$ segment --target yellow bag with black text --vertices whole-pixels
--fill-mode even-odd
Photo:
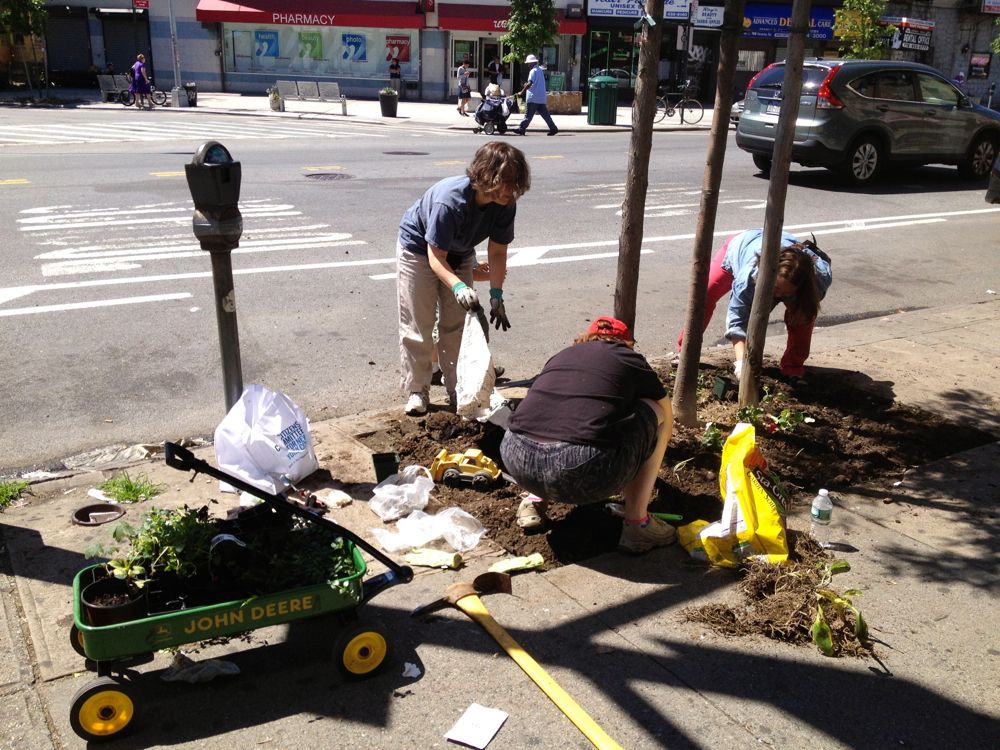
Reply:
[[[719,477],[723,508],[721,520],[711,523],[700,520],[678,528],[679,543],[696,559],[726,567],[734,567],[750,557],[776,563],[788,561],[788,550],[785,520],[786,497],[776,478],[767,468],[766,462],[756,447],[754,427],[746,423],[738,423],[724,445]]]

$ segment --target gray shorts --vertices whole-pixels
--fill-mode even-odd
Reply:
[[[636,476],[641,465],[651,454],[656,445],[658,421],[655,413],[644,403],[640,402],[629,428],[623,432],[619,444],[609,447],[599,447],[562,442],[547,443],[534,440],[529,437],[508,431],[503,438],[500,449],[505,468],[522,488],[547,500],[578,505],[600,502],[617,493]]]

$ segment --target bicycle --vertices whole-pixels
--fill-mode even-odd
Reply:
[[[702,104],[693,98],[695,88],[689,80],[682,91],[677,93],[678,98],[675,102],[670,100],[671,93],[662,92],[657,96],[656,105],[656,112],[654,116],[654,122],[659,123],[666,117],[673,117],[675,112],[679,111],[681,124],[697,124],[703,118],[704,112]]]
[[[164,106],[167,100],[167,96],[166,92],[156,89],[154,84],[150,81],[150,91],[149,98],[156,106]],[[136,93],[124,89],[119,95],[119,100],[122,105],[128,107],[136,103]]]

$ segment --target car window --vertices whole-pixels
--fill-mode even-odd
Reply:
[[[957,106],[959,94],[951,84],[937,77],[924,73],[918,73],[917,78],[923,102],[934,104]]]
[[[852,81],[847,85],[861,96],[872,98],[876,98],[876,83],[877,81],[876,74],[868,74]]]
[[[907,71],[884,71],[877,74],[877,98],[899,101],[917,101],[914,89],[913,76]]]
[[[763,71],[754,82],[754,89],[765,88],[781,89],[783,83],[785,66],[780,64]],[[816,90],[829,74],[829,68],[814,66],[803,66],[802,91]]]

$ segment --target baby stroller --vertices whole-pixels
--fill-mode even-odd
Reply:
[[[479,127],[473,129],[474,133],[485,132],[488,136],[496,132],[503,134],[507,129],[506,121],[510,115],[519,113],[516,97],[504,98],[502,90],[497,84],[491,84],[486,91],[486,96],[477,108],[474,114],[475,120]]]

